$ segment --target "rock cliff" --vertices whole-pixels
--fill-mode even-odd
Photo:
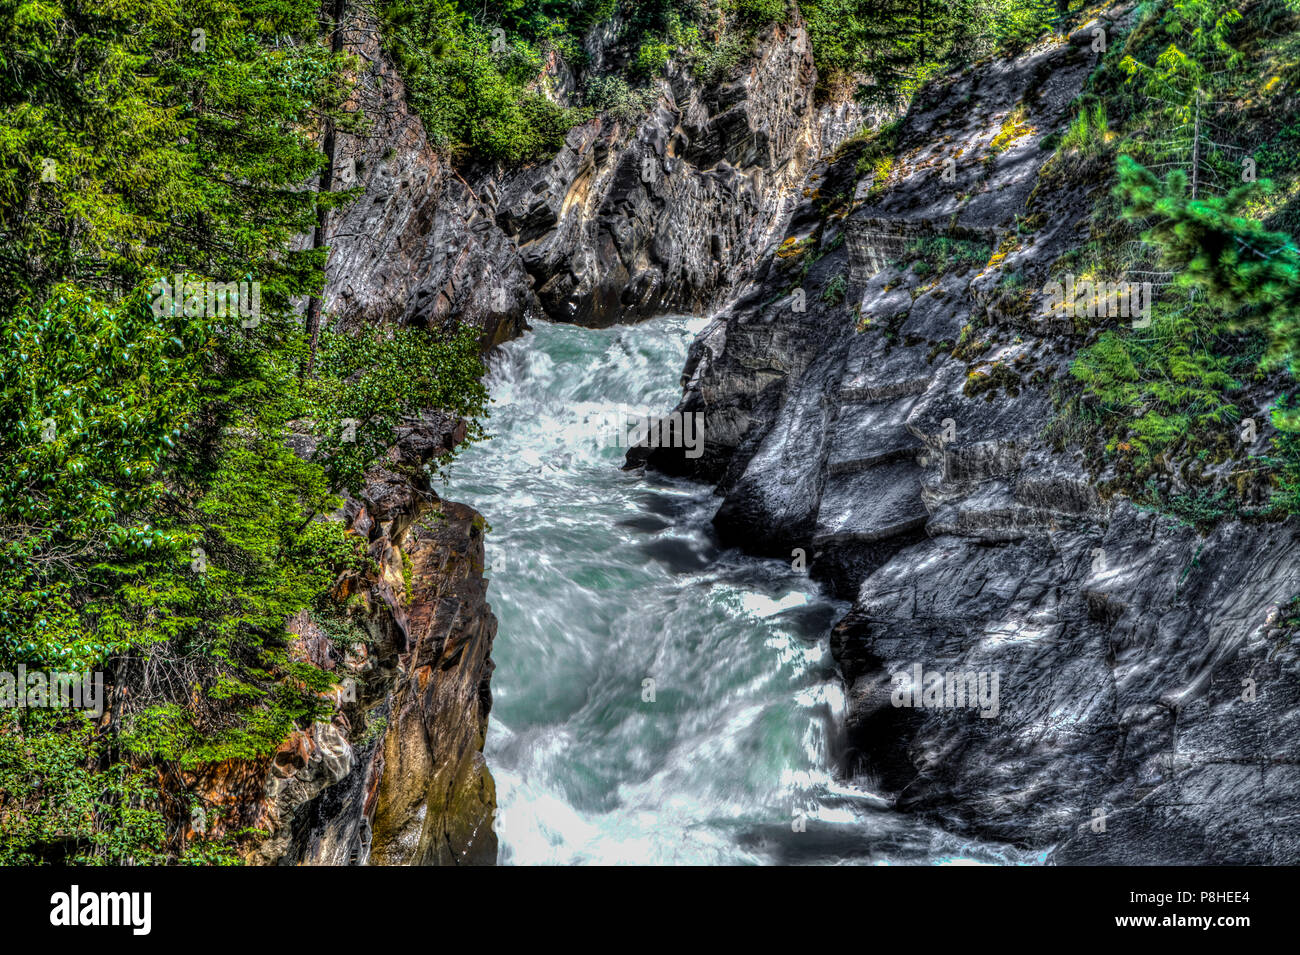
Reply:
[[[554,159],[519,169],[453,167],[428,141],[419,118],[408,108],[400,76],[380,44],[378,24],[361,12],[346,34],[365,65],[353,102],[370,120],[362,135],[338,134],[336,187],[360,189],[360,198],[330,220],[325,238],[330,249],[323,309],[345,324],[392,322],[438,327],[454,320],[483,328],[488,345],[516,336],[533,316],[599,326],[674,311],[700,312],[720,303],[749,278],[764,249],[778,232],[810,163],[860,126],[860,113],[851,102],[813,103],[816,74],[806,30],[799,24],[771,27],[758,39],[749,59],[716,82],[705,83],[676,61],[656,84],[658,99],[651,111],[626,121],[603,114],[573,129]],[[573,82],[562,63],[551,62],[543,84],[561,99],[571,99]],[[612,37],[597,27],[588,41],[592,60],[599,63]]]
[[[698,338],[685,371],[681,411],[704,413],[706,453],[695,461],[670,448],[633,448],[628,461],[715,482],[722,499],[714,522],[726,542],[789,560],[805,556],[812,571],[854,604],[834,630],[832,645],[848,690],[846,773],[953,831],[1045,850],[1060,863],[1295,863],[1300,856],[1296,735],[1300,728],[1300,652],[1281,626],[1282,608],[1300,589],[1300,523],[1223,523],[1207,534],[1098,491],[1094,466],[1044,435],[1054,416],[1049,386],[1064,377],[1078,338],[1036,310],[1049,265],[1085,239],[1090,197],[1075,185],[1040,173],[1049,154],[1042,139],[1061,127],[1093,61],[1090,27],[1123,30],[1127,20],[1119,12],[1011,61],[980,65],[927,90],[897,129],[891,162],[856,169],[865,146],[854,141],[813,167],[782,244],[769,248],[755,282]],[[929,705],[900,706],[899,689],[935,689],[930,674],[1000,680],[997,712],[987,715],[938,696]],[[931,270],[909,263],[927,239],[951,256]],[[907,687],[919,663],[923,685]]]
[[[716,85],[704,85],[685,67],[673,64],[654,109],[631,126],[598,118],[573,130],[561,152],[549,163],[513,174],[501,184],[496,219],[514,241],[549,319],[602,326],[670,312],[699,312],[708,309],[745,281],[788,213],[789,200],[817,152],[852,125],[852,118],[814,107],[815,70],[807,34],[797,25],[771,27],[759,40],[751,62]]]
[[[442,500],[430,490],[425,464],[463,439],[464,423],[434,415],[406,422],[384,463],[368,472],[365,491],[335,516],[367,542],[368,569],[341,577],[333,595],[355,638],[341,646],[306,612],[290,620],[291,655],[335,674],[342,689],[331,695],[332,719],[295,732],[267,761],[221,763],[185,780],[202,805],[222,810],[212,834],[253,828],[266,833],[250,849],[249,861],[261,864],[492,864],[497,844],[491,825],[496,791],[481,752],[490,708],[491,648],[497,625],[486,600],[482,517],[470,507]]]
[[[599,116],[573,130],[553,160],[521,169],[457,168],[430,143],[369,13],[354,10],[341,33],[362,66],[352,104],[369,118],[364,132],[337,134],[333,187],[357,189],[358,199],[329,217],[323,235],[330,250],[322,309],[326,321],[347,328],[414,325],[440,330],[462,322],[481,329],[485,349],[518,335],[534,317],[599,325],[673,311],[703,311],[748,282],[763,250],[781,231],[809,165],[859,125],[858,110],[845,102],[814,105],[815,70],[806,33],[800,24],[768,29],[745,63],[714,83],[704,83],[673,63],[654,108],[631,123]],[[338,602],[370,637],[368,651],[333,659],[329,642],[308,619],[291,623],[304,654],[355,679],[357,699],[339,701],[334,721],[294,735],[265,766],[226,766],[196,784],[209,804],[239,806],[229,823],[267,830],[250,860],[274,864],[475,864],[495,861],[494,784],[482,756],[496,622],[484,597],[482,518],[469,507],[437,499],[419,470],[441,449],[459,440],[455,424],[433,417],[406,428],[388,466],[369,474],[366,492],[339,517],[367,540],[377,573],[338,582]],[[544,84],[563,98],[574,85],[564,65],[551,62]],[[613,36],[597,28],[587,42],[596,64]]]

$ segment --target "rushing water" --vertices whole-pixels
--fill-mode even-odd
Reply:
[[[455,465],[446,495],[477,507],[488,519],[489,598],[499,621],[487,757],[498,786],[501,863],[732,863],[1013,861],[1004,851],[964,844],[891,811],[880,798],[832,778],[832,752],[844,698],[828,648],[829,626],[845,608],[788,565],[718,548],[709,524],[718,500],[702,485],[620,470],[624,453],[599,426],[604,414],[622,408],[662,414],[675,404],[687,348],[703,319],[665,318],[630,327],[596,330],[544,323],[496,353],[489,381],[495,404],[489,426],[493,439],[469,449]]]

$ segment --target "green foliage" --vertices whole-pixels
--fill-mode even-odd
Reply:
[[[945,4],[891,0],[867,3],[861,0],[801,0],[800,7],[809,31],[823,86],[867,76],[870,82],[859,88],[859,96],[869,105],[890,108],[902,106],[925,81],[961,58],[960,50],[978,15],[975,0],[958,0]]]
[[[1151,499],[1162,513],[1169,514],[1183,523],[1200,528],[1209,528],[1220,521],[1235,516],[1239,511],[1239,503],[1227,488],[1216,490],[1202,490],[1188,494],[1176,494],[1164,499],[1153,493]]]
[[[1021,383],[1020,376],[1004,363],[999,361],[985,367],[975,369],[968,374],[963,390],[964,396],[972,398],[982,395],[986,401],[992,401],[999,389],[1004,389],[1009,396],[1014,397],[1019,394]]]
[[[986,242],[942,235],[920,237],[909,242],[898,262],[901,267],[910,263],[924,266],[917,271],[925,276],[934,271],[941,274],[952,270],[962,270],[985,264],[993,253],[993,249]]]
[[[750,50],[750,45],[744,38],[735,33],[726,33],[717,44],[706,46],[697,51],[691,63],[692,69],[696,76],[705,82],[716,82],[744,61]]]
[[[122,762],[99,765],[105,754],[104,742],[83,713],[57,714],[40,710],[0,710],[0,865],[28,865],[56,862],[78,865],[160,864],[168,861],[163,847],[166,831],[155,774],[143,773]]]
[[[1013,55],[1022,51],[1062,23],[1069,3],[1060,3],[1055,0],[989,0],[981,9],[981,23],[985,24],[994,51],[1000,55]]]
[[[563,108],[532,87],[541,72],[542,58],[538,44],[517,33],[506,34],[504,26],[490,29],[475,22],[455,0],[414,0],[385,7],[385,39],[397,54],[412,105],[420,115],[431,140],[458,155],[512,164],[549,158],[562,146],[565,134],[584,116],[580,111]],[[519,16],[527,8],[520,4],[505,4],[506,23],[516,30],[535,21]]]
[[[1069,263],[1075,272],[1111,274],[1121,271],[1163,269],[1170,282],[1157,285],[1155,323],[1149,330],[1108,331],[1079,355],[1072,368],[1082,393],[1062,402],[1059,433],[1070,432],[1086,444],[1098,439],[1119,471],[1119,485],[1136,497],[1201,526],[1249,510],[1272,495],[1264,509],[1280,515],[1300,510],[1300,457],[1296,443],[1300,420],[1290,402],[1300,345],[1300,254],[1291,235],[1266,220],[1283,221],[1299,168],[1283,144],[1292,138],[1283,104],[1295,96],[1294,80],[1279,63],[1294,62],[1296,11],[1275,0],[1260,0],[1246,17],[1228,0],[1149,3],[1139,13],[1138,26],[1123,43],[1114,43],[1090,82],[1080,112],[1063,137],[1062,150],[1103,159],[1118,151],[1114,194],[1097,205],[1091,243],[1081,248]],[[1194,492],[1169,493],[1167,481],[1173,473],[1197,484],[1205,467],[1237,457],[1242,449],[1230,424],[1273,392],[1273,452],[1247,461]],[[1281,186],[1245,173],[1253,156],[1263,171],[1280,176]],[[1130,242],[1137,226],[1143,243]],[[1169,169],[1161,179],[1152,169]]]
[[[1293,393],[1279,397],[1271,413],[1272,421],[1279,433],[1273,442],[1272,452],[1265,461],[1277,475],[1277,489],[1274,500],[1275,505],[1285,513],[1300,513],[1300,399]]]
[[[223,0],[202,0],[181,11],[173,0],[141,0],[132,4],[0,1],[0,269],[0,297],[41,302],[56,283],[73,272],[98,289],[130,288],[155,269],[169,273],[176,262],[227,281],[254,271],[272,300],[303,292],[320,259],[317,251],[289,249],[290,240],[313,225],[319,196],[296,187],[316,173],[323,162],[311,135],[325,115],[336,115],[345,92],[338,78],[344,63],[320,45],[285,43],[295,33],[315,33],[314,0],[269,0],[247,15]],[[206,29],[205,49],[196,52],[190,39],[192,28]]]
[[[307,340],[292,301],[321,287],[324,250],[294,251],[294,239],[314,226],[318,209],[347,199],[311,189],[323,161],[317,147],[325,117],[347,126],[348,63],[319,41],[315,1],[267,0],[246,12],[224,0],[197,0],[181,14],[170,0],[129,4],[7,3],[1,1],[4,69],[0,76],[0,406],[0,669],[103,670],[114,701],[111,721],[99,728],[77,714],[0,714],[0,853],[17,862],[230,862],[237,857],[233,841],[180,842],[179,808],[158,796],[158,778],[216,761],[265,757],[294,730],[324,716],[332,676],[291,656],[285,620],[305,610],[330,618],[328,591],[340,574],[365,568],[364,542],[328,516],[392,442],[398,417],[433,408],[468,417],[468,438],[479,438],[486,407],[476,338],[469,332],[403,330],[373,340],[323,333],[317,375],[304,377]],[[156,278],[178,274],[186,281],[257,281],[262,291],[258,322],[208,314],[202,300],[169,307],[154,295]],[[518,105],[532,136],[554,137],[555,129],[526,103]],[[342,417],[359,418],[357,444],[338,445]],[[191,22],[207,30],[204,49],[191,45]],[[291,441],[318,449],[310,459],[292,452]]]
[[[1210,347],[1210,328],[1189,309],[1175,310],[1163,304],[1153,310],[1151,327],[1140,334],[1103,333],[1093,346],[1081,352],[1071,366],[1071,373],[1082,383],[1102,415],[1103,425],[1111,436],[1105,452],[1127,458],[1138,471],[1147,467],[1156,455],[1178,448],[1190,437],[1223,431],[1240,416],[1226,395],[1241,385],[1229,372],[1230,361]]]
[[[861,148],[856,164],[856,171],[859,176],[871,175],[872,181],[867,193],[867,199],[874,198],[884,188],[894,164],[894,155],[897,148],[899,132],[902,124],[900,119],[884,124],[874,130],[864,130],[856,140],[866,139],[866,145]],[[841,149],[847,148],[857,143],[852,141],[844,144]]]
[[[381,335],[323,334],[318,362],[320,378],[311,404],[318,409],[324,435],[318,454],[326,460],[332,484],[357,492],[361,487],[364,470],[389,448],[394,430],[402,418],[432,407],[470,419],[467,441],[479,440],[485,435],[479,420],[487,416],[487,392],[480,379],[486,373],[481,360],[478,337],[466,327],[450,337],[436,338],[418,329],[393,329]],[[344,429],[346,418],[357,423],[353,429]],[[437,464],[444,466],[452,460],[450,455]]]
[[[1152,223],[1142,237],[1161,251],[1161,264],[1175,272],[1175,286],[1205,295],[1209,305],[1220,312],[1237,328],[1260,328],[1270,339],[1265,366],[1284,364],[1295,374],[1300,356],[1300,250],[1289,235],[1268,230],[1262,222],[1240,214],[1244,206],[1259,192],[1272,186],[1267,180],[1240,184],[1225,195],[1194,200],[1188,197],[1186,175],[1180,170],[1172,170],[1163,182],[1129,156],[1120,156],[1118,191],[1125,201],[1124,217]]]
[[[1027,111],[1023,103],[1018,103],[1005,117],[998,132],[990,143],[989,150],[991,154],[1004,152],[1010,147],[1012,143],[1030,134],[1035,130],[1027,122]]]
[[[632,66],[633,71],[641,76],[652,77],[663,73],[670,57],[671,51],[666,43],[654,40],[647,40],[641,44]]]
[[[1279,609],[1279,618],[1282,631],[1293,641],[1300,632],[1300,592]]]
[[[609,78],[644,81],[663,74],[670,57],[688,65],[703,82],[715,82],[751,54],[756,37],[772,23],[788,23],[798,12],[808,31],[817,68],[819,96],[870,81],[858,92],[871,105],[901,107],[922,84],[951,66],[998,50],[1019,48],[1046,32],[1061,16],[1055,0],[959,0],[947,4],[869,0],[643,0],[639,3],[591,0],[573,5],[552,0],[497,0],[480,5],[457,0],[392,0],[383,8],[386,40],[398,53],[409,96],[434,141],[461,157],[514,164],[547,158],[559,148],[568,129],[590,117],[589,109],[619,109],[619,119],[628,120],[640,112],[634,100],[610,94]],[[589,66],[581,38],[594,26],[611,20],[617,12],[620,27],[603,72],[581,75],[587,108],[565,108],[542,94],[544,54],[553,50],[577,71]]]
[[[785,20],[789,13],[789,8],[785,0],[735,0],[735,10],[740,19],[762,25]]]
[[[1082,107],[1059,141],[1059,150],[1063,152],[1076,152],[1088,157],[1096,156],[1105,152],[1114,136],[1110,130],[1104,102],[1098,101],[1090,107]]]
[[[111,737],[98,730],[85,714],[2,710],[0,714],[0,865],[157,865],[175,862],[191,865],[239,865],[236,843],[247,833],[235,831],[216,838],[197,836],[175,854],[166,847],[175,827],[164,812],[158,772],[152,767],[112,758]]]
[[[845,298],[847,290],[847,281],[844,275],[840,274],[833,277],[827,284],[822,293],[822,300],[832,305],[840,304]]]
[[[897,0],[800,0],[799,4],[809,32],[823,88],[868,78],[857,92],[868,105],[892,108],[903,107],[926,81],[950,69],[993,54],[1016,54],[1066,19],[1070,0],[960,0],[950,3],[904,2]]]
[[[945,4],[894,0],[702,0],[588,0],[575,4],[546,0],[498,0],[479,5],[456,0],[392,0],[383,7],[386,42],[397,51],[410,98],[434,141],[458,156],[514,164],[547,158],[560,147],[566,130],[590,117],[590,110],[559,106],[542,93],[544,53],[554,51],[579,72],[589,65],[581,43],[586,31],[617,16],[620,27],[603,72],[581,75],[589,109],[617,108],[625,121],[637,114],[634,102],[615,96],[608,107],[610,78],[642,81],[661,75],[671,57],[689,65],[699,79],[712,83],[749,56],[759,32],[800,15],[808,31],[818,72],[818,95],[849,87],[874,106],[901,107],[928,80],[953,66],[993,52],[1023,47],[1060,21],[1068,4],[1050,0],[960,0]]]
[[[604,113],[621,122],[630,123],[652,107],[657,97],[655,91],[645,88],[634,88],[620,76],[611,74],[589,78],[585,90],[586,103],[593,110]]]
[[[1142,79],[1144,92],[1156,103],[1155,112],[1166,128],[1187,133],[1201,116],[1202,106],[1212,99],[1212,91],[1222,87],[1222,74],[1240,66],[1243,54],[1229,42],[1233,27],[1241,18],[1241,13],[1223,0],[1183,0],[1166,6],[1161,22],[1164,32],[1172,40],[1153,64],[1146,64],[1129,55],[1120,64],[1133,80]]]

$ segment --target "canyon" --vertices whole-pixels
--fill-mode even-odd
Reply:
[[[633,127],[601,116],[575,128],[553,160],[517,170],[459,169],[428,140],[371,14],[354,10],[341,30],[345,46],[365,63],[352,103],[371,120],[363,135],[339,134],[332,167],[338,188],[360,188],[360,198],[330,218],[324,236],[330,250],[322,308],[341,328],[412,325],[438,332],[464,323],[479,330],[485,350],[518,336],[535,318],[602,326],[672,311],[709,311],[723,303],[777,238],[813,159],[861,126],[861,114],[852,103],[814,104],[816,72],[802,25],[770,27],[745,65],[717,84],[703,85],[683,67],[673,67],[659,84],[659,103]],[[457,440],[456,424],[436,416],[410,422],[386,466],[367,474],[367,490],[338,517],[366,538],[380,571],[365,579],[339,581],[338,597],[371,638],[371,652],[342,660],[307,619],[290,622],[304,657],[356,680],[363,690],[355,701],[339,701],[334,721],[297,733],[263,766],[223,765],[191,783],[208,804],[235,808],[226,826],[255,825],[269,833],[248,858],[260,864],[478,864],[495,861],[494,785],[481,753],[490,705],[491,647],[497,624],[486,599],[482,514],[437,497],[421,468]],[[607,26],[587,38],[593,56],[613,39]],[[548,76],[564,98],[568,76]]]
[[[1093,64],[1092,29],[1125,30],[1131,11],[1118,9],[1068,35],[1043,41],[1015,59],[984,62],[927,86],[899,125],[893,163],[883,177],[860,173],[861,127],[880,123],[848,102],[817,103],[811,47],[801,23],[768,28],[745,63],[710,85],[671,63],[656,106],[633,126],[602,116],[574,128],[553,160],[515,170],[456,168],[429,142],[371,22],[360,13],[344,32],[365,65],[355,97],[372,122],[364,135],[338,135],[335,175],[361,197],[328,220],[325,312],[345,327],[409,324],[437,332],[468,322],[490,350],[541,319],[600,328],[673,312],[712,316],[687,358],[675,420],[703,420],[702,454],[680,439],[630,449],[626,465],[715,485],[719,500],[713,523],[722,544],[788,563],[805,554],[809,575],[852,607],[834,625],[830,644],[847,693],[841,775],[869,781],[895,811],[924,818],[948,832],[1045,851],[1054,863],[1286,863],[1300,858],[1300,770],[1293,742],[1300,730],[1300,658],[1281,628],[1280,610],[1300,588],[1300,522],[1223,522],[1208,534],[1100,490],[1095,465],[1049,439],[1052,381],[1065,376],[1073,345],[1067,325],[1033,312],[1052,263],[1079,242],[1090,198],[1071,183],[1043,176],[1046,135],[1061,127]],[[484,756],[496,632],[484,559],[485,516],[431,491],[422,468],[463,437],[463,424],[434,414],[408,421],[388,459],[337,517],[366,539],[378,572],[339,580],[336,596],[371,637],[367,648],[341,656],[307,619],[291,622],[298,654],[357,681],[356,700],[339,700],[334,720],[297,733],[264,765],[216,768],[194,786],[269,833],[251,860],[267,864],[481,864],[496,861],[495,786]],[[1000,711],[893,706],[891,676],[919,662],[940,672],[1000,674]],[[898,256],[925,237],[983,250],[971,264],[924,275]],[[960,346],[975,334],[990,347],[969,357]],[[608,35],[593,30],[587,51],[597,58]]]

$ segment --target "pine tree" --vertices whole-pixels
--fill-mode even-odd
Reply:
[[[852,20],[856,45],[861,52],[860,71],[870,76],[873,81],[860,92],[860,99],[871,105],[895,108],[903,104],[924,81],[944,68],[950,53],[962,45],[966,34],[973,26],[972,4],[967,0],[944,2],[937,0],[885,0],[872,5],[869,12],[858,11]],[[862,4],[849,4],[856,9]]]
[[[1294,374],[1300,371],[1300,250],[1288,234],[1268,230],[1260,221],[1239,214],[1255,194],[1271,188],[1269,180],[1243,183],[1222,196],[1195,199],[1190,196],[1187,177],[1181,170],[1171,171],[1163,181],[1129,156],[1118,159],[1119,182],[1116,190],[1124,205],[1124,217],[1150,223],[1142,239],[1160,249],[1163,265],[1175,273],[1175,285],[1204,294],[1208,306],[1221,312],[1231,327],[1263,330],[1269,341],[1264,367],[1286,366]]]
[[[1232,71],[1240,66],[1243,54],[1230,43],[1233,27],[1241,18],[1240,12],[1224,0],[1184,0],[1169,7],[1160,25],[1172,41],[1152,64],[1145,64],[1129,55],[1120,63],[1132,81],[1142,79],[1145,94],[1159,103],[1155,113],[1161,120],[1160,134],[1175,136],[1171,143],[1181,155],[1177,163],[1186,163],[1190,172],[1191,198],[1196,199],[1202,192],[1202,176],[1214,172],[1204,148],[1211,145],[1215,111],[1225,104],[1217,98],[1230,83]]]

